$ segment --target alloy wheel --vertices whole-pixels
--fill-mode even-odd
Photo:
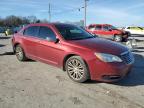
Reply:
[[[17,48],[16,46],[16,55],[18,59],[18,60],[22,60],[23,56],[23,52],[22,48],[18,46]]]
[[[67,65],[67,71],[70,77],[75,80],[79,80],[83,78],[84,72],[84,68],[82,64],[79,60],[75,59],[73,59],[69,61]]]

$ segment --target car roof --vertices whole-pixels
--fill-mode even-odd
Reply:
[[[128,27],[141,27],[139,26],[125,26]]]
[[[109,24],[89,24],[94,26],[98,25],[103,26],[113,26]]]
[[[52,26],[59,25],[63,26],[74,25],[74,24],[61,23],[33,23],[35,24],[30,24],[26,26]]]

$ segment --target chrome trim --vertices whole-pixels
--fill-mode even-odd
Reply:
[[[130,52],[129,50],[127,51],[126,51],[120,54],[121,55],[123,55]]]

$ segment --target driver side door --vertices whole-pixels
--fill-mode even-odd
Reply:
[[[46,63],[51,64],[57,66],[58,66],[58,65],[60,62],[62,55],[64,51],[62,49],[62,44],[61,46],[60,42],[55,42],[56,38],[57,39],[56,35],[52,29],[50,27],[46,26],[41,26],[39,30],[39,33],[38,37],[40,41],[38,45],[37,46],[37,53],[38,59]],[[50,37],[53,40],[55,41],[49,41]]]

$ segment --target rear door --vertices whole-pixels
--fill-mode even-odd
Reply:
[[[100,25],[96,25],[95,28],[95,32],[94,30],[95,34],[96,34],[101,36],[102,34],[102,26]]]
[[[109,29],[109,26],[103,25],[102,28],[102,35],[104,38],[111,39],[113,35],[113,31]]]
[[[106,35],[112,35],[112,33],[113,35],[112,30],[109,29],[109,26],[103,26],[102,30],[103,28],[103,34]]]
[[[28,56],[33,57],[31,58],[36,57],[36,48],[37,44],[39,41],[39,39],[37,37],[39,31],[39,27],[37,26],[31,26],[27,28],[26,28],[23,33],[23,38],[22,36],[23,39],[24,49],[27,55]]]
[[[40,42],[37,47],[37,52],[39,59],[47,63],[54,65],[58,65],[60,61],[61,57],[61,55],[62,55],[64,51],[63,52],[62,47],[59,41],[58,43],[48,41],[47,39],[50,37],[51,38],[56,39],[56,35],[52,29],[50,27],[46,26],[41,26],[39,32],[39,36]]]

